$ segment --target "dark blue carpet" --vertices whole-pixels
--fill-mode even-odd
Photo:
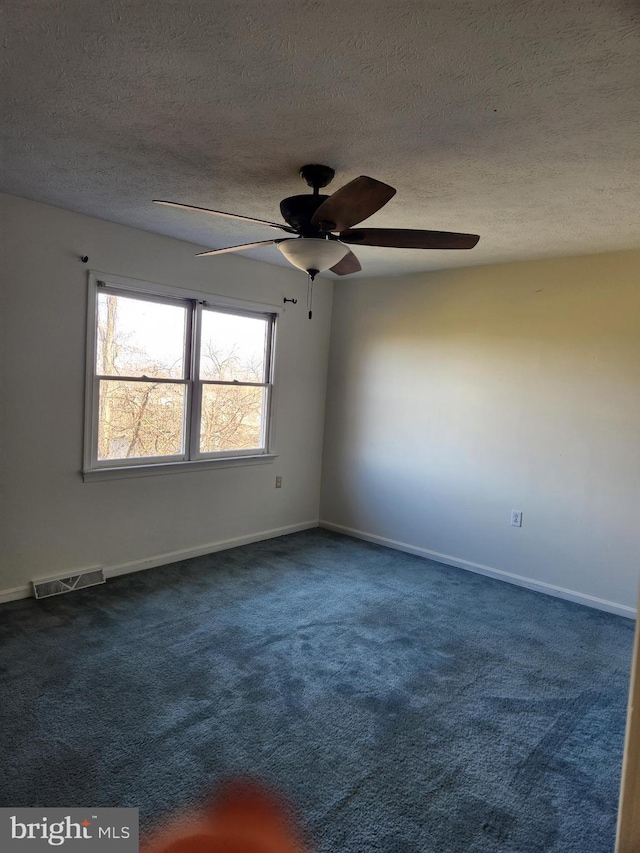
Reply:
[[[272,782],[293,802],[317,850],[338,853],[430,853],[497,851],[504,853],[609,853],[613,848],[633,627],[631,621],[329,532],[313,530],[111,580],[104,586],[43,601],[23,600],[0,607],[0,806],[139,806],[144,826],[199,798],[228,774],[252,774]]]

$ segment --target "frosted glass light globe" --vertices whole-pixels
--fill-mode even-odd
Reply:
[[[349,250],[348,246],[337,240],[331,240],[320,238],[290,238],[277,243],[277,247],[290,263],[304,271],[314,270],[321,271],[328,269],[336,264],[346,255]]]

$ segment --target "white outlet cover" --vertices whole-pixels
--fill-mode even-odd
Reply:
[[[522,511],[518,510],[512,510],[511,513],[511,522],[510,522],[512,526],[521,527],[522,525]]]

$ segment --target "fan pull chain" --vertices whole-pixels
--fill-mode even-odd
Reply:
[[[308,288],[307,299],[308,315],[309,319],[312,319],[313,286],[315,278],[319,270],[313,269],[307,270],[308,276]]]

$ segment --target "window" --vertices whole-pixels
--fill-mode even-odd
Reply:
[[[145,466],[161,466],[222,460],[255,458],[268,455],[275,313],[213,304],[199,298],[185,298],[159,286],[156,293],[107,281],[90,279],[88,401],[85,447],[85,473]]]

